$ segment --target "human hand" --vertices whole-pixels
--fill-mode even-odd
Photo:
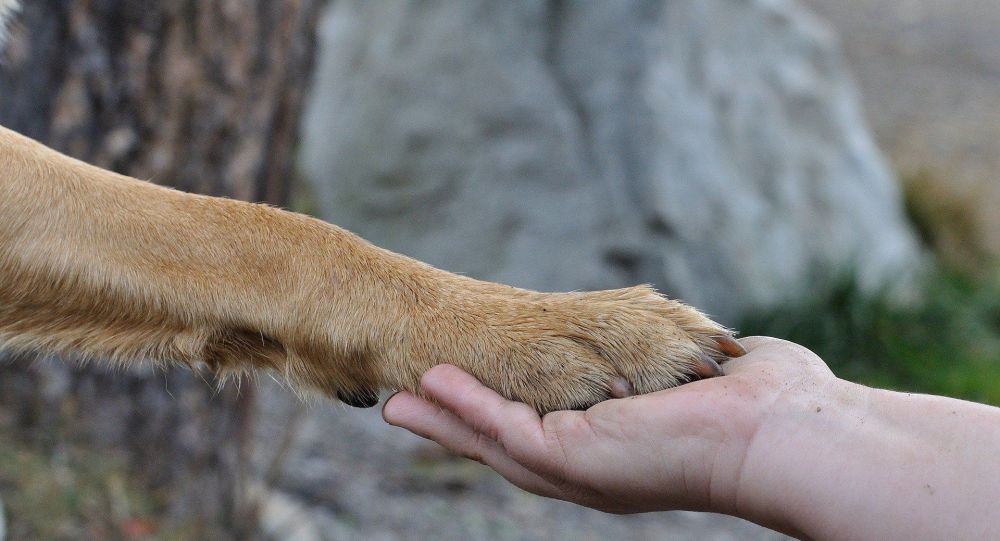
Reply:
[[[430,369],[421,380],[421,390],[440,406],[405,392],[399,393],[386,402],[382,413],[387,422],[433,440],[459,454],[487,464],[512,483],[531,492],[611,512],[624,513],[677,509],[704,510],[739,514],[741,477],[756,435],[762,432],[773,411],[805,407],[803,398],[842,392],[841,383],[818,357],[800,346],[776,339],[756,337],[740,340],[749,354],[724,364],[725,377],[706,379],[656,393],[602,402],[585,411],[556,411],[541,417],[527,405],[506,400],[454,366],[442,365]]]

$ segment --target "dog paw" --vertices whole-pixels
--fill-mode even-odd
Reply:
[[[422,327],[410,335],[410,351],[388,366],[380,379],[393,387],[417,391],[420,375],[435,364],[449,363],[459,366],[502,395],[529,404],[541,413],[563,409],[584,409],[603,400],[653,392],[698,379],[722,375],[719,364],[744,352],[730,331],[685,304],[668,299],[648,287],[581,293],[537,293],[498,286],[492,290],[485,286],[479,291],[472,291],[422,323]]]

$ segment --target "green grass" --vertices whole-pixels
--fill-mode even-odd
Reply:
[[[44,451],[37,446],[10,437],[6,429],[0,439],[0,492],[6,512],[9,539],[141,539],[147,536],[136,535],[144,525],[151,510],[151,501],[124,472],[121,457],[70,445],[56,450]]]
[[[951,274],[940,273],[925,279],[921,301],[905,306],[892,301],[885,295],[864,294],[852,280],[843,280],[811,299],[745,319],[739,329],[743,335],[767,335],[785,338],[810,348],[828,362],[835,373],[842,378],[878,387],[951,396],[1000,406],[1000,287]]]
[[[47,445],[21,438],[6,419],[0,419],[0,494],[7,523],[7,540],[74,541],[84,539],[97,539],[113,541],[166,541],[207,538],[193,533],[216,525],[202,525],[200,530],[189,524],[164,525],[161,521],[167,502],[164,495],[151,490],[135,472],[130,472],[125,455],[114,450],[96,449],[86,442],[66,440],[56,445]]]

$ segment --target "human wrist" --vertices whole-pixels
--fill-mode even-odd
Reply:
[[[828,507],[836,503],[842,482],[834,478],[840,472],[858,472],[849,462],[856,459],[849,446],[859,424],[865,422],[875,395],[881,391],[839,379],[831,378],[827,380],[804,379],[791,384],[780,392],[761,416],[757,430],[747,445],[734,494],[735,514],[768,527],[802,538],[808,538],[823,521]]]

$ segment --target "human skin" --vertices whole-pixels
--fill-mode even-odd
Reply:
[[[954,399],[873,389],[836,378],[822,360],[801,346],[772,338],[754,337],[740,340],[749,353],[724,365],[725,376],[641,396],[602,402],[585,411],[558,411],[540,417],[529,406],[504,399],[450,364],[434,367],[421,379],[421,391],[436,404],[402,391],[384,404],[384,420],[437,442],[452,451],[487,464],[512,483],[528,491],[617,514],[683,509],[732,514],[803,539],[990,539],[1000,526],[1000,409]]]

